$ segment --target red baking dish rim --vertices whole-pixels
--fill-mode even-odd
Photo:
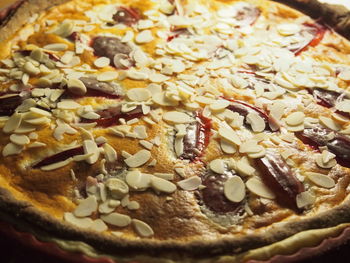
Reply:
[[[96,258],[92,258],[80,253],[76,253],[63,250],[57,244],[49,242],[44,242],[39,240],[32,234],[16,230],[13,226],[7,223],[0,221],[0,232],[16,240],[27,247],[35,249],[65,260],[70,262],[85,263],[119,263],[107,257]],[[297,262],[325,252],[333,248],[340,246],[350,239],[350,227],[348,227],[342,231],[341,234],[335,237],[331,237],[324,240],[317,246],[313,247],[306,247],[291,255],[277,255],[266,261],[249,260],[248,263],[280,263]],[[134,261],[133,261],[129,263],[139,263]]]

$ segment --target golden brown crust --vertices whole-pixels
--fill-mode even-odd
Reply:
[[[134,254],[169,258],[175,260],[181,260],[181,258],[205,258],[226,255],[231,255],[232,251],[236,253],[243,253],[247,251],[272,244],[287,238],[295,234],[308,230],[326,228],[339,225],[350,221],[350,200],[346,200],[342,204],[331,210],[303,220],[296,219],[295,222],[283,223],[279,226],[259,234],[253,234],[242,236],[222,238],[220,240],[206,241],[179,242],[170,240],[162,241],[158,241],[149,239],[131,240],[103,235],[95,232],[83,230],[53,218],[47,214],[43,214],[26,202],[19,201],[13,198],[11,194],[5,189],[0,189],[0,207],[5,220],[20,222],[19,225],[25,229],[26,225],[41,235],[47,235],[52,236],[66,240],[77,240],[85,242],[89,244],[102,252],[112,254],[111,251],[118,251],[117,255],[129,257],[130,253]]]

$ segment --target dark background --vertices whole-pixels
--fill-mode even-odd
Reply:
[[[16,241],[6,236],[0,236],[0,263],[28,263],[32,262],[39,263],[72,263],[72,261],[67,261],[39,251],[28,248]],[[321,263],[325,262],[336,263],[345,263],[350,262],[350,242],[347,242],[346,244],[310,259],[298,262],[303,263]]]

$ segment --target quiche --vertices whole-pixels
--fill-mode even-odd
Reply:
[[[317,245],[324,239],[339,235],[350,223],[350,76],[350,43],[326,24],[330,24],[340,32],[347,32],[345,18],[338,7],[329,9],[315,1],[292,1],[296,5],[316,7],[304,10],[310,15],[329,14],[324,20],[316,20],[281,3],[253,0],[184,0],[180,1],[124,0],[29,0],[17,2],[16,10],[8,8],[0,33],[0,218],[42,240],[55,243],[66,250],[82,252],[92,257],[106,256],[121,262],[246,262],[250,260],[267,260],[278,254],[292,254],[304,247]]]

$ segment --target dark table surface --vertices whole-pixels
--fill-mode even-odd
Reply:
[[[39,251],[28,248],[24,246],[17,241],[7,237],[2,236],[0,239],[0,263],[28,263],[32,262],[39,263],[72,263],[70,262]],[[336,263],[345,263],[350,262],[350,242],[349,242],[337,248],[317,256],[311,259],[300,262],[301,263],[321,263],[325,262]]]

